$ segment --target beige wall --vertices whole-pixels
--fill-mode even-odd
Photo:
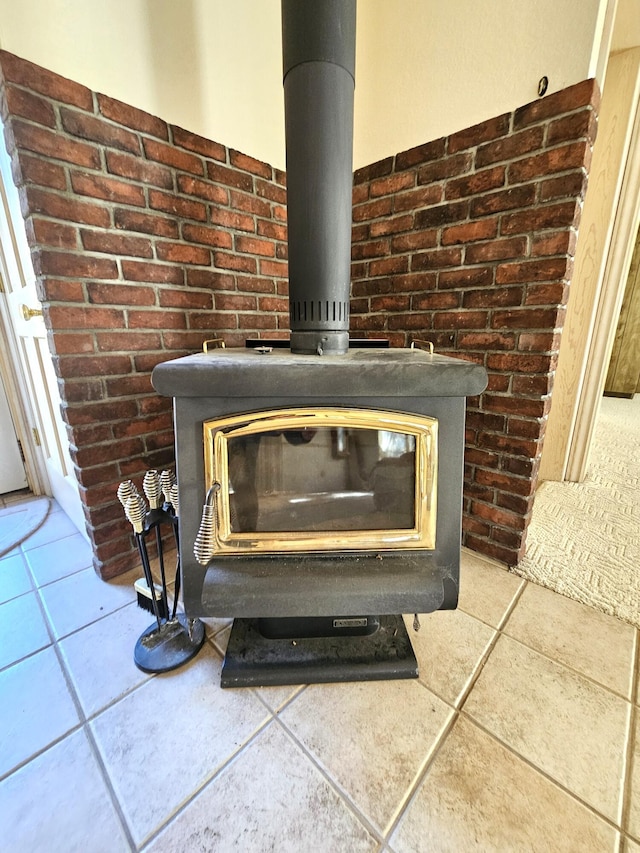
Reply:
[[[279,0],[79,0],[0,0],[0,44],[6,49],[96,89],[283,168],[284,153]],[[360,166],[535,100],[539,77],[548,75],[552,92],[594,75],[607,0],[360,0],[358,10],[357,76],[354,166]]]

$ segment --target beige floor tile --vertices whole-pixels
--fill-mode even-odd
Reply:
[[[174,853],[179,850],[220,851],[299,853],[306,851],[321,853],[375,851],[379,846],[353,813],[303,752],[291,740],[277,723],[272,723],[222,774],[206,787],[148,848],[149,853]]]
[[[495,627],[500,623],[524,582],[520,577],[510,574],[507,570],[484,559],[470,551],[463,549],[461,556],[461,571],[459,607],[471,615]]]
[[[619,620],[530,582],[526,587],[504,629],[505,633],[550,657],[575,669],[615,691],[629,698],[632,684],[635,629]]]
[[[405,617],[406,626],[419,664],[420,681],[444,700],[452,704],[457,702],[480,663],[485,652],[496,632],[484,623],[470,616],[461,610],[449,611],[440,611],[420,616],[421,628],[417,633],[411,627],[412,617]]]
[[[106,787],[84,733],[78,730],[0,783],[0,812],[2,816],[2,849],[8,851],[52,851],[64,851],[68,853],[117,853],[130,849]]]
[[[0,669],[1,669],[50,644],[50,638],[37,596],[36,592],[31,592],[0,605]]]
[[[621,786],[630,703],[504,635],[498,641],[463,708],[497,737],[612,820],[619,819]]]
[[[97,717],[91,725],[112,782],[136,842],[140,844],[197,791],[269,718],[269,713],[251,690],[223,690],[219,687],[220,659],[206,643],[198,656],[185,667],[162,676],[155,676]]]
[[[25,549],[25,555],[35,580],[38,586],[51,583],[59,579],[88,568],[92,566],[93,557],[91,548],[88,543],[80,533],[75,532],[61,539],[40,545],[29,550]]]
[[[52,648],[48,648],[0,672],[0,731],[2,735],[2,746],[0,750],[0,776],[10,771],[72,729],[79,721],[75,705],[69,692],[55,652]]]
[[[636,709],[635,737],[634,737],[630,784],[629,789],[629,798],[628,831],[640,842],[640,727],[638,717],[638,710]]]
[[[152,616],[132,603],[62,640],[60,646],[64,660],[86,716],[91,716],[150,677],[135,666],[133,656],[135,645],[140,635],[153,621]]]
[[[11,552],[11,556],[3,557],[0,561],[0,604],[31,591],[32,585],[23,555],[18,552]]]
[[[640,844],[633,840],[634,839],[626,838],[622,849],[624,853],[640,853]]]
[[[280,714],[280,718],[346,792],[355,804],[379,831],[384,831],[396,812],[452,715],[452,710],[416,680],[407,680],[353,683],[310,686]]]
[[[91,568],[61,579],[42,588],[40,593],[53,628],[56,637],[61,638],[136,600],[133,584],[140,572],[133,571],[108,582],[102,581]]]
[[[44,544],[48,544],[57,540],[77,535],[79,532],[73,523],[57,504],[54,504],[43,524],[26,539],[22,544],[22,548],[25,552],[33,550]]]
[[[391,838],[391,849],[397,853],[421,853],[432,850],[441,853],[465,853],[474,849],[486,853],[504,853],[508,851],[533,851],[541,853],[603,853],[616,850],[617,834],[613,828],[462,716],[457,722],[435,759],[416,795]]]

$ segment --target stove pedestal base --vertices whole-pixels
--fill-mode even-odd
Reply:
[[[363,635],[290,638],[267,638],[259,631],[259,619],[235,619],[233,625],[222,669],[221,687],[226,688],[376,680],[386,680],[418,677],[418,664],[402,616],[378,616],[379,626],[375,632]]]

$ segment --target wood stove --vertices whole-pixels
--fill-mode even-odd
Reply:
[[[177,473],[180,502],[180,553],[185,611],[191,617],[231,617],[235,620],[223,669],[222,686],[382,678],[415,677],[418,669],[401,615],[456,607],[459,583],[465,398],[485,390],[486,370],[474,363],[435,354],[428,348],[396,349],[350,344],[348,330],[352,168],[351,161],[355,43],[355,0],[282,0],[287,164],[291,338],[289,347],[267,345],[210,351],[157,365],[152,376],[157,392],[174,398]]]

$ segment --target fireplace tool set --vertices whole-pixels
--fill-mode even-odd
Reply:
[[[203,622],[176,611],[180,590],[180,568],[178,524],[179,512],[178,488],[173,474],[168,471],[149,470],[143,477],[143,490],[149,505],[131,480],[123,481],[118,488],[117,494],[132,527],[144,575],[135,585],[139,606],[153,614],[156,620],[139,637],[134,650],[134,662],[139,669],[153,673],[164,672],[177,668],[195,656],[204,643],[205,634]],[[176,568],[173,606],[169,605],[163,546],[163,531],[168,529],[173,533],[178,554]],[[154,581],[146,542],[149,535],[155,539],[160,577],[160,584]]]

